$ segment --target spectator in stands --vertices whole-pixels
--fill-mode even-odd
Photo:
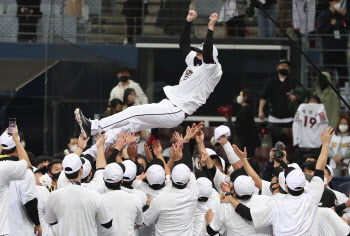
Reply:
[[[57,181],[62,170],[62,168],[63,170],[62,161],[57,159],[52,161],[51,161],[49,165],[47,167],[47,173],[51,179],[52,180],[51,185],[50,187],[49,185],[49,191],[51,192],[57,189]]]
[[[250,0],[236,1],[238,0],[226,0],[224,5],[221,10],[219,14],[218,22],[225,22],[225,35],[228,36],[245,37],[246,23],[245,25],[246,10],[249,9],[250,4]]]
[[[348,32],[346,31],[350,29],[350,14],[340,7],[340,0],[329,0],[329,8],[322,13],[320,15],[317,20],[317,30],[319,34],[323,34],[322,39],[322,43],[324,51],[323,54],[323,59],[325,66],[338,70],[340,86],[344,86],[344,82],[348,82],[347,54],[348,36]]]
[[[147,0],[125,0],[124,2],[123,9],[122,13],[125,14],[126,24],[127,40],[129,44],[135,43],[134,42],[134,36],[138,36],[142,34],[142,26],[143,18],[147,13]]]
[[[327,82],[327,79],[330,83],[332,81],[330,73],[326,72],[322,72],[324,76],[320,76],[315,82],[314,86],[315,90],[314,94],[318,96],[325,107],[330,126],[335,128],[337,125],[339,119],[340,107],[340,102],[338,97],[336,93],[329,86]]]
[[[126,88],[128,89],[125,89],[123,98],[124,108],[125,109],[131,106],[138,105],[140,105],[135,102],[136,94],[135,90],[131,88]]]
[[[37,25],[38,21],[42,14],[40,11],[40,8],[41,0],[16,0],[18,6],[17,13],[19,27],[18,28],[18,41],[21,42],[36,42],[37,37],[36,35]]]
[[[273,146],[279,141],[286,142],[286,134],[282,130],[282,128],[291,128],[293,121],[293,116],[288,108],[290,102],[296,101],[295,95],[292,95],[291,92],[296,86],[295,81],[291,80],[289,76],[290,72],[290,63],[287,59],[283,59],[278,63],[277,68],[278,74],[268,79],[265,83],[262,95],[259,106],[259,118],[264,121],[265,115],[263,109],[269,98],[271,105],[271,112],[268,118],[269,124],[269,130],[272,138]]]
[[[112,99],[109,103],[109,106],[105,112],[104,115],[104,117],[107,117],[117,113],[123,110],[123,105],[124,105],[122,101],[120,99],[116,98]]]
[[[314,33],[315,29],[316,6],[316,0],[302,1],[297,0],[293,0],[293,6],[292,10],[293,16],[293,26],[298,36]],[[314,40],[311,41],[313,44],[309,46],[314,48]]]
[[[259,37],[266,38],[271,38],[276,37],[276,28],[272,21],[260,10],[258,10],[257,13],[257,18],[259,30]],[[267,0],[262,6],[263,9],[276,21],[277,21],[279,8],[278,10],[277,0]]]
[[[243,90],[237,98],[237,102],[242,106],[241,110],[238,112],[234,126],[234,133],[236,137],[235,143],[242,151],[246,146],[248,154],[248,157],[254,157],[255,149],[256,147],[260,146],[260,140],[258,135],[258,131],[254,119],[253,106],[252,108],[253,102],[253,93],[249,90]]]
[[[345,117],[339,118],[338,126],[336,126],[336,130],[331,142],[329,149],[328,156],[330,159],[330,165],[333,169],[334,173],[334,176],[349,176],[349,172],[347,171],[347,167],[349,163],[350,153],[350,144],[349,123],[349,119]]]
[[[121,100],[122,101],[124,97],[124,93],[127,88],[131,88],[135,90],[136,96],[135,100],[135,104],[147,104],[148,102],[148,98],[147,98],[139,84],[130,79],[131,77],[131,69],[127,67],[121,67],[116,74],[117,79],[118,77],[119,83],[111,90],[109,101],[112,101],[112,99],[117,98]]]

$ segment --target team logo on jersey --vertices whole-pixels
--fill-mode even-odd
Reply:
[[[300,112],[298,110],[295,115],[294,120],[299,120],[300,114]]]
[[[326,120],[326,116],[324,112],[320,112],[319,115],[320,120],[321,122],[325,122]]]
[[[187,80],[193,73],[193,69],[192,68],[188,68],[185,73],[184,79],[182,80]]]

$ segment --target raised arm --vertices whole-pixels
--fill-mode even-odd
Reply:
[[[98,169],[105,168],[107,164],[104,152],[104,144],[107,138],[107,135],[103,134],[101,134],[96,138],[97,152],[96,165],[96,169]]]
[[[27,162],[28,166],[28,168],[31,168],[32,166],[30,162],[29,158],[26,151],[25,150],[23,146],[19,140],[17,124],[13,129],[13,131],[12,138],[15,143],[18,154],[18,158],[21,160],[25,160]]]
[[[184,57],[186,58],[189,53],[191,52],[190,40],[191,26],[192,21],[197,17],[197,12],[193,10],[190,10],[187,16],[185,24],[181,34],[180,41],[179,43],[180,49]]]
[[[332,127],[328,127],[328,129],[325,127],[322,133],[320,138],[322,142],[322,147],[321,152],[316,164],[316,170],[322,170],[324,171],[327,161],[328,155],[328,151],[329,145],[334,134]]]
[[[214,27],[218,19],[218,15],[217,13],[213,13],[209,18],[208,29],[205,41],[204,40],[203,51],[203,62],[206,64],[214,64],[213,51],[213,39]]]
[[[243,164],[240,159],[236,154],[233,149],[233,148],[230,143],[227,139],[226,136],[223,135],[217,140],[223,147],[229,161],[229,162],[232,166],[234,170],[235,170],[239,169],[243,167]]]
[[[179,145],[172,144],[171,152],[171,156],[169,162],[167,164],[170,170],[172,170],[174,166],[174,163],[177,161],[181,160],[183,156],[181,147],[177,146]]]
[[[169,167],[165,161],[165,160],[162,153],[163,152],[162,147],[159,140],[153,141],[152,144],[152,148],[155,155],[158,159],[162,160],[163,164],[164,162],[164,167],[166,175],[171,175],[171,171]]]
[[[89,142],[89,138],[85,139],[83,135],[84,134],[80,134],[78,141],[78,145],[74,153],[78,155],[78,156],[82,156],[81,155],[86,147],[87,145],[88,140]]]

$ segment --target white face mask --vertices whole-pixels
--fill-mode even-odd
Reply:
[[[343,132],[341,133],[348,131],[348,125],[342,124],[341,123],[338,127],[340,132]]]
[[[22,141],[21,143],[23,147],[24,149],[25,147],[25,141]]]
[[[328,184],[328,178],[324,178],[324,185]]]
[[[75,152],[75,150],[76,150],[78,145],[77,144],[72,146],[71,145],[70,150],[71,152]]]
[[[334,9],[337,10],[341,7],[340,3],[337,3],[333,5]]]
[[[237,102],[238,104],[242,104],[243,100],[243,97],[242,96],[238,96],[237,98]]]

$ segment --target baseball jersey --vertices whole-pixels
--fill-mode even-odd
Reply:
[[[206,223],[205,216],[206,212],[210,209],[212,209],[215,215],[215,210],[220,204],[220,197],[218,193],[215,189],[212,189],[212,193],[210,197],[207,202],[198,202],[197,205],[194,216],[193,223],[193,236],[201,236],[208,235],[206,229]]]
[[[112,214],[113,218],[113,231],[112,235],[134,236],[135,234],[134,230],[135,224],[140,225],[143,223],[143,215],[142,204],[139,198],[135,194],[131,194],[121,190],[109,190],[108,188],[107,192],[102,195],[102,200],[105,204]],[[104,233],[107,230],[98,224],[99,235],[107,235]]]
[[[272,235],[271,227],[267,226],[262,228],[256,229],[251,221],[247,221],[235,212],[235,208],[229,203],[222,204],[216,209],[213,220],[211,221],[210,226],[214,231],[221,232],[226,230],[227,236],[242,235]],[[251,211],[256,208],[263,206],[261,205],[267,204],[270,199],[269,197],[260,195],[254,195],[248,200],[244,201],[238,200],[243,204],[251,209]]]
[[[150,206],[148,210],[144,212],[144,225],[150,225],[155,223],[155,235],[158,236],[193,236],[193,219],[195,211],[198,198],[198,189],[196,185],[196,179],[193,173],[191,173],[191,178],[187,185],[187,187],[183,189],[171,188],[169,191],[160,193],[153,201]]]
[[[349,227],[332,209],[328,208],[324,208],[320,207],[318,210],[319,231],[319,236],[345,236],[349,234]]]
[[[307,235],[318,236],[318,223],[319,224],[317,216],[318,205],[322,196],[324,188],[323,180],[319,177],[315,176],[308,185],[308,190],[299,196],[293,196],[289,194],[283,197],[280,202],[273,201],[263,207],[251,209],[251,214],[255,228],[257,229],[271,225],[273,226],[274,235],[279,236],[284,236]]]
[[[166,95],[169,100],[176,106],[186,113],[186,114],[191,115],[201,106],[205,103],[210,94],[214,91],[214,89],[220,80],[222,75],[222,70],[221,65],[215,57],[215,64],[206,64],[204,63],[200,66],[194,66],[193,62],[197,52],[191,51],[186,58],[186,62],[188,66],[181,77],[178,85],[172,86],[167,86],[163,88]]]
[[[1,211],[0,218],[0,235],[4,235],[9,234],[8,212],[9,200],[9,186],[11,181],[22,180],[26,177],[27,167],[28,166],[27,161],[21,160],[19,161],[0,161],[0,213]]]
[[[304,103],[299,106],[294,118],[293,127],[293,145],[297,145],[301,148],[319,148],[322,144],[319,138],[324,128],[324,127],[328,127],[328,121],[325,108],[323,104],[306,104]]]
[[[97,236],[97,224],[106,224],[112,220],[112,216],[109,210],[105,205],[100,194],[78,185],[68,185],[51,193],[46,203],[44,219],[47,223],[52,224],[58,221],[58,229],[59,235],[67,236],[74,235]]]
[[[42,230],[42,235],[45,236],[54,236],[51,225],[45,222],[44,218],[45,210],[45,205],[50,194],[49,190],[45,187],[41,186],[36,186],[36,196],[38,200],[38,210],[40,222]]]
[[[32,236],[34,231],[34,225],[27,215],[24,206],[26,203],[36,198],[36,187],[35,176],[31,170],[27,169],[25,179],[18,181],[12,181],[10,185],[9,198],[9,222],[10,232],[9,236],[16,236],[20,235],[27,236]],[[22,227],[17,227],[20,225]]]

